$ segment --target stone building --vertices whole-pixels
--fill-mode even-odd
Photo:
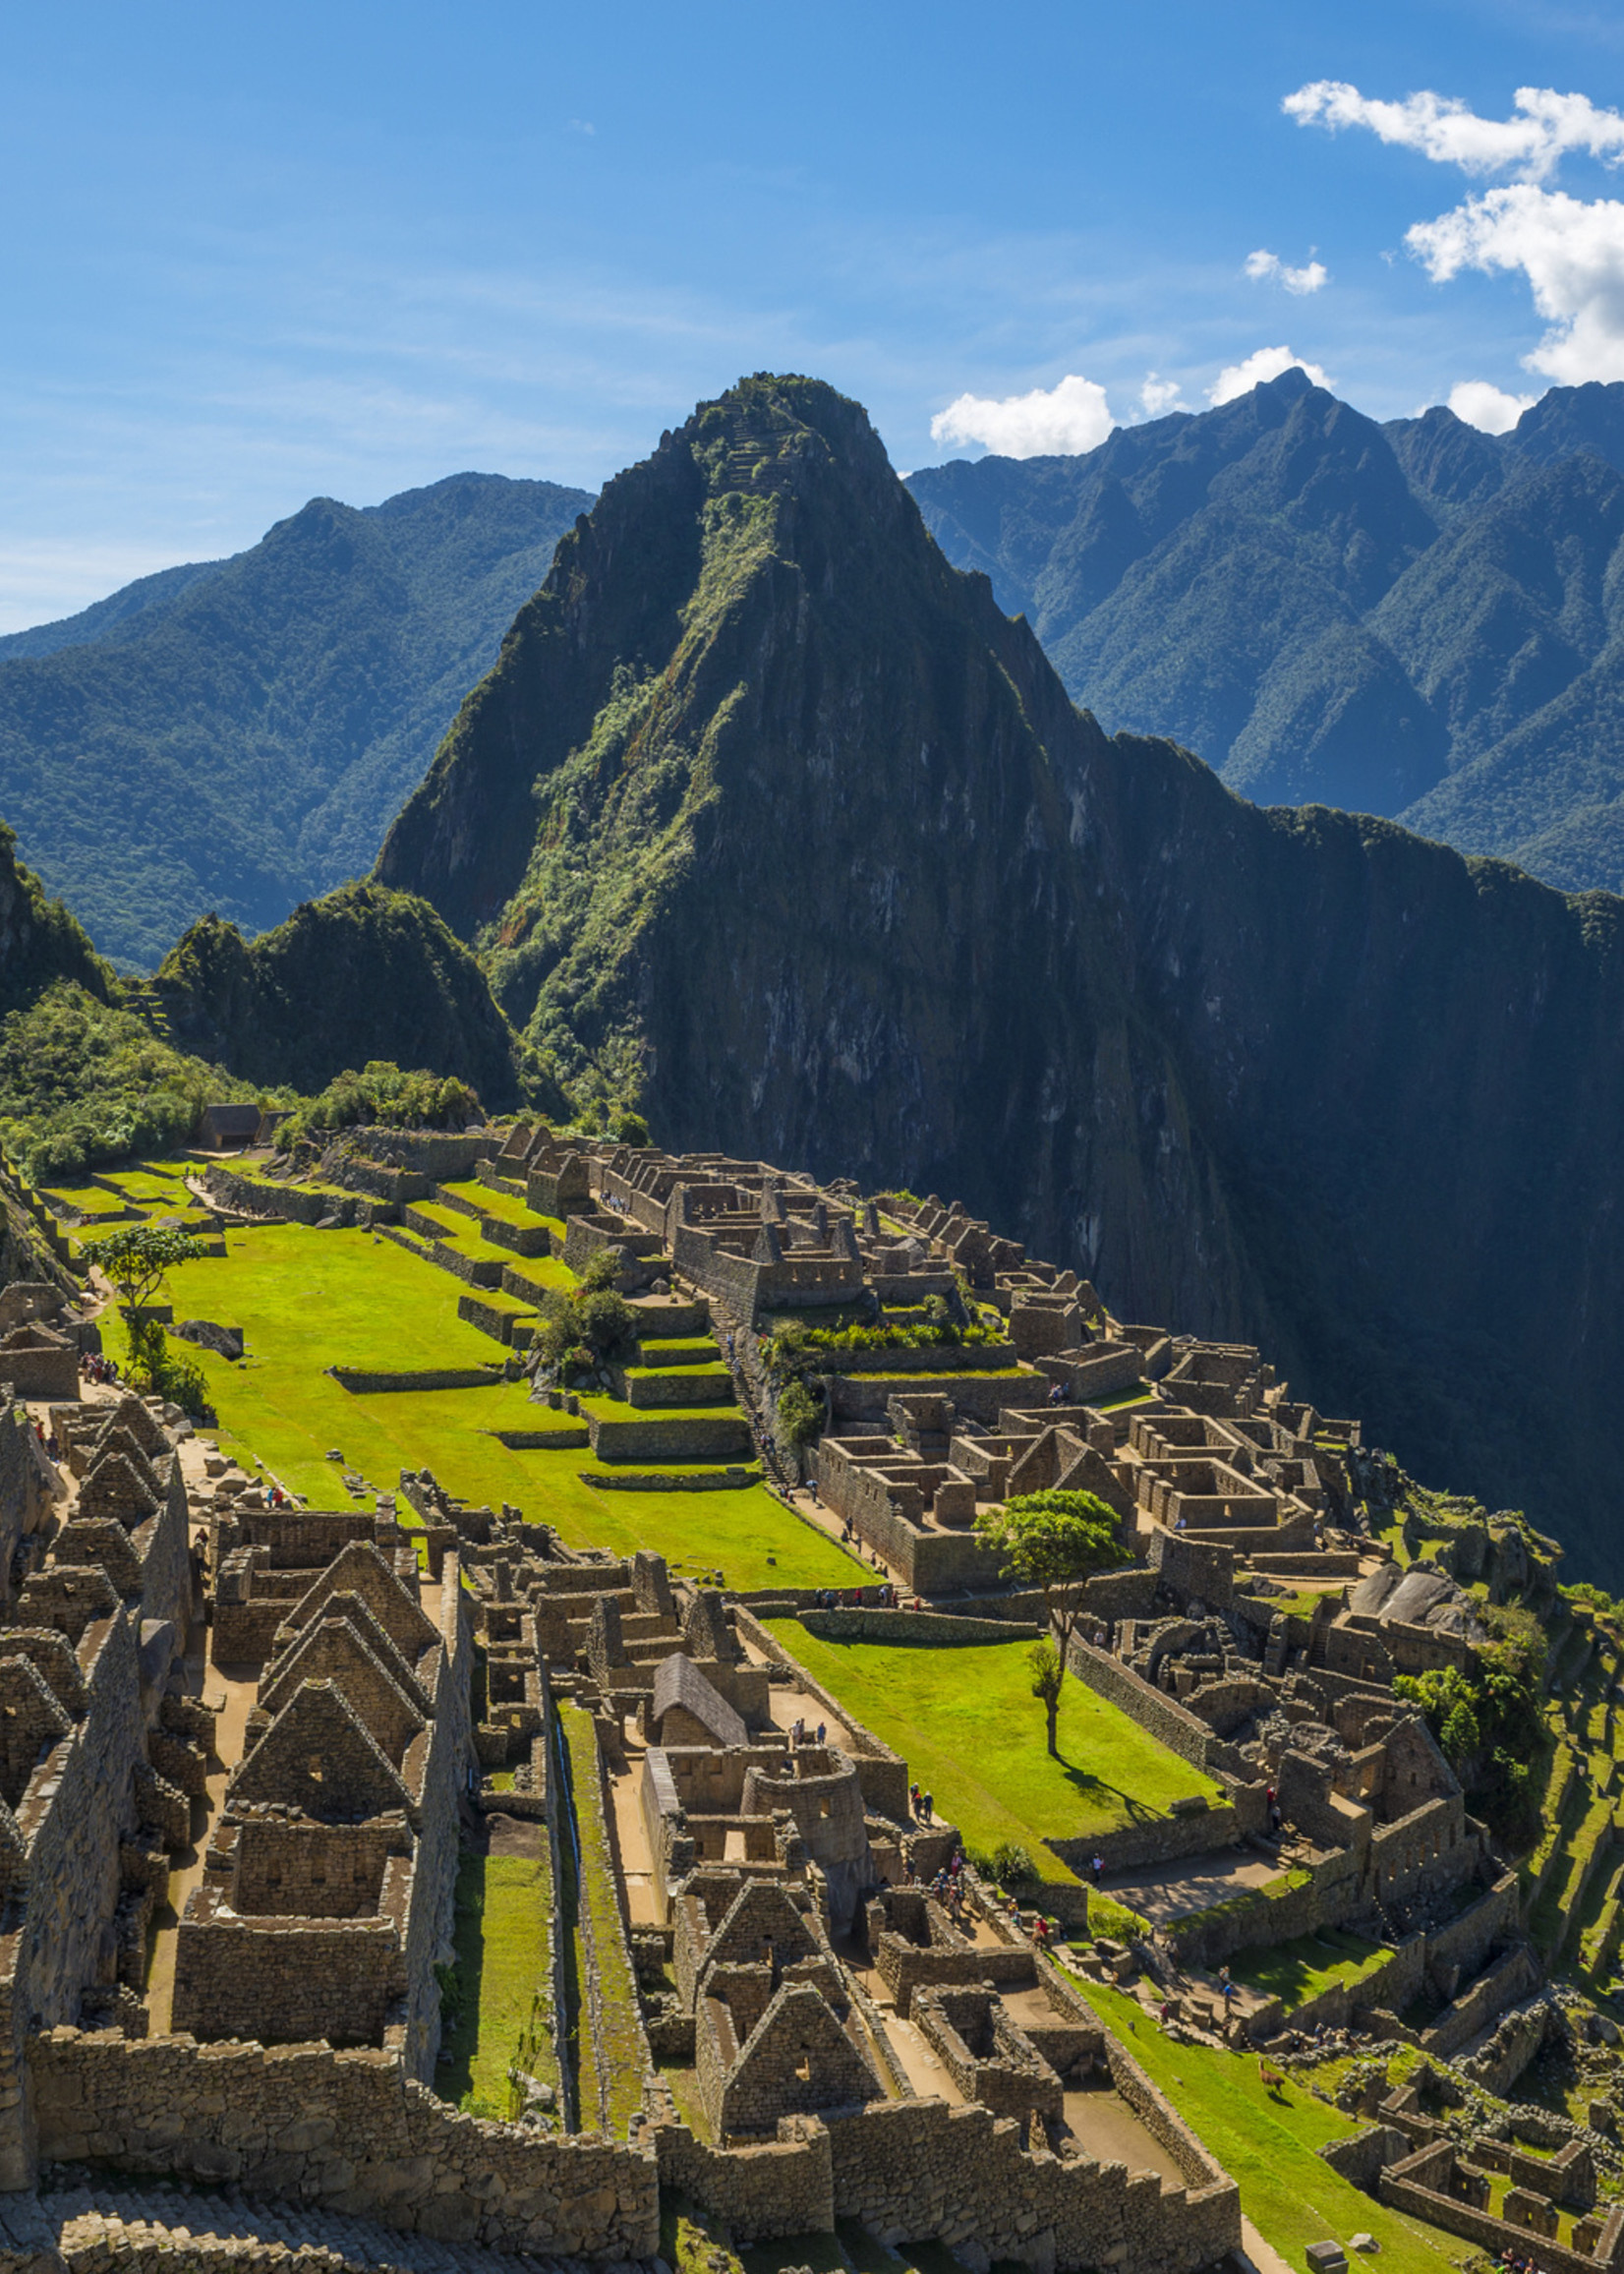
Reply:
[[[469,1704],[472,1629],[455,1554],[446,1556],[427,1609],[412,1538],[379,1524],[379,1540],[347,1542],[319,1569],[295,1567],[277,1576],[298,1581],[297,1594],[248,1599],[252,1611],[275,1604],[281,1614],[265,1645],[245,1748],[209,1836],[203,1882],[189,1897],[178,1931],[172,2026],[197,2038],[378,2045],[399,2052],[410,2074],[431,2074],[439,2034],[435,1963],[448,1938],[460,1807],[473,1761]],[[262,1579],[272,1566],[275,1541],[232,1549],[220,1571],[215,1644],[243,1570]],[[285,1521],[306,1553],[313,1551],[309,1519],[295,1511]],[[233,1651],[257,1640],[229,1624]]]

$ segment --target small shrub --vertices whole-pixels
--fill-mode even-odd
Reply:
[[[798,1447],[807,1443],[818,1434],[823,1423],[823,1406],[801,1380],[791,1379],[780,1393],[777,1402],[777,1412],[780,1426],[788,1441]]]

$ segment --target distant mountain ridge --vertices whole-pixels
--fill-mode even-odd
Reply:
[[[186,926],[210,910],[254,933],[279,923],[295,905],[369,868],[390,820],[423,774],[467,690],[493,663],[515,611],[545,577],[558,537],[592,501],[589,494],[551,484],[466,473],[362,510],[319,497],[272,528],[259,545],[222,561],[187,564],[143,579],[72,618],[0,639],[0,812],[19,831],[47,888],[65,897],[103,954],[136,968],[153,968]]]
[[[1118,1313],[1264,1345],[1322,1413],[1371,1415],[1409,1469],[1528,1509],[1611,1577],[1623,1570],[1613,1405],[1624,1357],[1624,902],[1561,896],[1499,861],[1471,861],[1367,815],[1248,805],[1172,742],[1115,735],[1073,706],[1028,627],[1000,613],[986,580],[949,567],[860,408],[812,379],[758,375],[709,404],[609,486],[559,554],[383,845],[377,881],[427,900],[477,952],[506,1016],[579,1101],[640,1103],[661,1144],[781,1160],[953,1197],[1092,1278]],[[1305,489],[1322,591],[1379,594],[1423,517],[1388,440],[1363,421],[1328,457],[1307,432],[1280,439],[1281,527]],[[1340,472],[1369,452],[1386,508]]]
[[[1464,850],[1496,853],[1566,889],[1624,890],[1624,382],[1552,389],[1503,437],[1484,436],[1442,408],[1380,427],[1293,370],[1227,405],[1122,430],[1079,457],[963,461],[911,474],[907,484],[951,561],[988,574],[1001,607],[1028,616],[1072,695],[1114,729],[1167,735],[1200,752],[1232,787],[1263,804],[1324,803],[1386,816]]]

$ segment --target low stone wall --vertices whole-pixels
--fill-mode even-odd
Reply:
[[[1447,2059],[1487,2029],[1502,2012],[1538,1986],[1538,1965],[1528,1949],[1520,1946],[1506,1953],[1468,1987],[1437,2024],[1421,2033],[1421,2043],[1427,2053]]]
[[[1074,1635],[1068,1652],[1067,1667],[1089,1688],[1123,1710],[1160,1743],[1203,1772],[1207,1769],[1215,1733],[1194,1714],[1152,1686],[1129,1666]]]
[[[1166,1930],[1182,1961],[1212,1968],[1241,1951],[1290,1940],[1328,1925],[1340,1924],[1360,1909],[1363,1898],[1359,1857],[1351,1849],[1332,1854],[1306,1872],[1301,1883],[1273,1894],[1261,1889],[1171,1922]]]
[[[326,1369],[344,1389],[354,1394],[374,1394],[389,1392],[415,1392],[493,1386],[504,1378],[500,1366],[401,1370],[382,1370],[335,1366]]]
[[[1378,2199],[1434,2227],[1470,2241],[1499,2259],[1509,2252],[1528,2259],[1550,2274],[1595,2274],[1595,2268],[1614,2264],[1624,2221],[1624,2206],[1616,2205],[1607,2210],[1594,2254],[1577,2251],[1526,2228],[1475,2208],[1445,2190],[1456,2153],[1452,2141],[1430,2144],[1400,2163],[1381,2170],[1377,2183]],[[1442,2178],[1444,2186],[1428,2184]]]
[[[667,1472],[630,1471],[617,1474],[578,1472],[579,1481],[596,1489],[664,1492],[677,1490],[695,1492],[743,1489],[761,1481],[762,1472],[759,1466],[734,1465],[711,1470]],[[564,1440],[553,1438],[548,1442],[557,1443]]]
[[[834,1609],[805,1608],[800,1612],[800,1624],[819,1638],[928,1645],[1001,1643],[1018,1639],[1038,1640],[1045,1630],[1041,1621],[1003,1620],[934,1611],[915,1611],[899,1608],[847,1606]]]
[[[1036,1966],[1032,1949],[1015,1944],[997,1950],[971,1944],[957,1950],[915,1945],[897,1933],[882,1934],[875,1954],[876,1970],[892,1994],[899,2017],[908,2018],[914,1990],[970,1985],[985,1982],[1016,1986],[1036,1980]]]
[[[203,1182],[211,1196],[223,1206],[241,1212],[314,1225],[329,1214],[340,1211],[349,1214],[355,1203],[338,1195],[310,1193],[274,1181],[258,1179],[210,1165],[203,1173]]]
[[[1239,1836],[1236,1810],[1226,1804],[1191,1812],[1159,1816],[1086,1838],[1047,1839],[1044,1844],[1068,1868],[1082,1877],[1097,1854],[1107,1870],[1119,1870],[1191,1857],[1231,1846]]]
[[[676,1419],[653,1413],[632,1418],[588,1416],[594,1452],[604,1461],[651,1463],[682,1461],[727,1462],[749,1457],[755,1451],[748,1424],[741,1415],[721,1413],[714,1417]]]
[[[965,1370],[930,1377],[924,1387],[949,1399],[960,1414],[992,1427],[1007,1408],[1047,1413],[1048,1377],[1030,1372],[1015,1375],[1001,1371]],[[845,1371],[829,1376],[837,1425],[851,1420],[886,1421],[890,1399],[899,1393],[915,1394],[921,1387],[916,1377],[910,1380],[905,1370],[894,1368],[888,1372],[867,1375]]]
[[[947,1376],[994,1370],[1008,1372],[1020,1368],[1020,1355],[1012,1341],[977,1345],[902,1346],[887,1349],[860,1349],[831,1353],[840,1376],[929,1374]]]
[[[460,1296],[457,1302],[457,1313],[460,1318],[502,1345],[513,1345],[515,1341],[515,1328],[522,1322],[528,1330],[532,1322],[531,1314],[514,1311],[506,1306],[483,1300],[481,1293],[476,1291]]]
[[[593,2133],[557,2139],[461,2115],[402,2073],[398,2056],[370,2048],[336,2053],[323,2043],[275,2049],[236,2042],[201,2047],[184,2035],[136,2040],[61,2027],[29,2041],[40,2159],[241,2186],[245,2192],[369,2217],[447,2242],[476,2243],[502,2249],[617,2258],[650,2258],[659,2247],[658,2167],[651,2146],[608,2141]]]

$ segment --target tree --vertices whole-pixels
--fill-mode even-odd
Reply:
[[[164,1389],[172,1368],[166,1365],[165,1339],[160,1325],[141,1315],[162,1291],[169,1268],[205,1254],[203,1242],[178,1225],[145,1221],[127,1225],[84,1245],[86,1256],[99,1266],[116,1289],[129,1342],[129,1353],[133,1374],[146,1379],[154,1389]],[[206,1397],[200,1369],[188,1368],[181,1401],[191,1409]]]
[[[194,1234],[177,1225],[145,1221],[127,1225],[83,1245],[87,1258],[98,1265],[117,1290],[121,1312],[135,1338],[135,1315],[157,1298],[170,1268],[204,1254],[203,1243]]]
[[[1117,1516],[1100,1498],[1085,1491],[1047,1490],[1013,1498],[1000,1506],[982,1511],[975,1522],[980,1535],[1005,1554],[1004,1576],[1042,1590],[1048,1622],[1063,1667],[1072,1640],[1084,1614],[1084,1584],[1091,1574],[1131,1560],[1117,1537]]]
[[[1031,1674],[1031,1694],[1044,1705],[1047,1720],[1047,1745],[1050,1755],[1058,1755],[1057,1722],[1064,1671],[1061,1656],[1052,1640],[1044,1638],[1031,1646],[1027,1654],[1027,1664]]]

